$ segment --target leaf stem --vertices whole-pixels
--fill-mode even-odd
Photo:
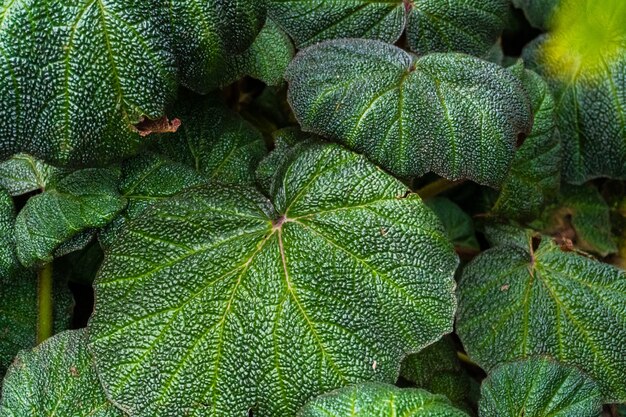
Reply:
[[[451,181],[444,178],[442,178],[428,184],[417,191],[417,194],[424,200],[431,198],[446,191],[464,183],[466,180]]]
[[[478,368],[480,368],[480,366],[476,363],[470,359],[468,355],[462,352],[458,351],[457,352],[457,356],[461,362],[463,362],[471,366]]]
[[[38,273],[38,306],[37,329],[37,345],[53,335],[53,263],[49,262],[42,267]]]

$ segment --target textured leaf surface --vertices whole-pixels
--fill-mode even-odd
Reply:
[[[157,0],[74,0],[52,1],[28,0],[5,0],[0,7],[0,120],[4,121],[0,127],[0,155],[8,156],[22,151],[55,164],[83,164],[104,163],[131,153],[140,141],[140,135],[133,126],[144,118],[157,119],[163,116],[165,106],[175,91],[176,74],[173,57],[169,51],[165,32],[164,9]]]
[[[624,401],[626,397],[624,378],[626,371],[626,275],[624,271],[573,252],[564,252],[548,238],[544,238],[536,249],[537,242],[529,240],[525,249],[518,245],[499,246],[482,253],[465,268],[459,287],[459,313],[457,319],[457,330],[470,356],[487,370],[508,360],[546,353],[558,360],[582,369],[599,383],[606,401]]]
[[[563,176],[568,183],[581,184],[596,177],[626,178],[626,76],[626,3],[620,0],[607,0],[601,3],[590,0],[563,0],[555,19],[553,30],[544,38],[533,44],[525,53],[527,60],[533,64],[550,85],[554,93],[556,105],[557,125],[563,141],[564,157]]]
[[[531,24],[533,26],[540,29],[548,29],[551,18],[557,7],[560,1],[561,0],[512,0],[513,5],[523,11],[527,19]]]
[[[596,383],[590,378],[575,368],[563,365],[548,359],[535,358],[506,364],[493,371],[483,383],[481,389],[481,399],[479,403],[480,417],[520,416],[529,417],[597,417],[600,413],[602,404],[600,391]]]
[[[520,83],[509,71],[494,64],[461,54],[432,54],[417,58],[392,45],[370,40],[337,40],[315,45],[298,54],[288,69],[289,99],[294,111],[304,130],[314,132],[349,146],[395,174],[404,177],[420,175],[432,171],[449,179],[469,178],[482,184],[498,186],[504,179],[514,154],[517,135],[529,133],[533,124],[529,103]]]
[[[47,164],[26,154],[18,154],[5,161],[0,164],[0,186],[4,187],[11,195],[15,196],[38,190],[44,190],[49,182],[53,180],[54,176],[63,173],[60,169]]]
[[[521,219],[539,215],[542,208],[549,199],[555,197],[559,189],[560,181],[561,155],[562,151],[560,137],[555,129],[554,101],[547,85],[536,73],[526,70],[522,70],[521,77],[531,102],[534,118],[534,124],[531,132],[516,153],[509,172],[502,186],[500,194],[493,208],[493,212],[508,218]]]
[[[468,417],[465,413],[453,407],[447,399],[440,395],[435,395],[423,390],[413,389],[401,389],[391,385],[376,383],[367,383],[354,386],[346,387],[319,397],[305,405],[297,417],[393,417],[397,416],[412,417],[428,416],[435,417]]]
[[[216,180],[220,182],[242,184],[254,182],[256,166],[266,153],[265,143],[259,131],[234,112],[230,110],[215,96],[201,97],[189,94],[182,97],[173,108],[172,114],[181,120],[181,126],[176,133],[160,136],[156,149],[172,160],[188,165],[207,178]]]
[[[15,250],[15,238],[14,234],[15,214],[14,204],[11,197],[5,190],[0,187],[0,280],[8,280],[16,270],[20,268],[20,264],[17,258]]]
[[[472,218],[461,209],[457,204],[446,198],[440,197],[430,199],[425,203],[434,211],[443,224],[449,239],[454,245],[462,248],[475,249],[479,249],[479,245],[475,235],[475,231]]]
[[[219,1],[193,0],[167,0],[172,30],[171,38],[179,66],[179,76],[182,84],[200,93],[205,93],[218,87],[224,72],[228,70],[228,56],[243,52],[250,47],[264,24],[266,11],[265,0],[223,0]]]
[[[410,49],[420,55],[436,52],[460,52],[480,56],[484,56],[490,49],[505,26],[509,5],[506,0],[414,0],[409,3],[410,11],[406,28],[408,42]]]
[[[36,273],[29,271],[21,270],[12,277],[0,277],[0,336],[0,380],[3,375],[17,353],[23,349],[30,349],[36,345],[37,323],[37,290],[38,286]],[[56,275],[53,288],[54,304],[53,317],[54,331],[59,332],[68,329],[71,324],[71,317],[73,302],[72,297],[65,281]]]
[[[96,283],[96,306],[90,325],[90,342],[100,376],[109,395],[131,413],[140,416],[165,415],[239,415],[253,409],[255,416],[291,415],[308,400],[321,393],[351,383],[365,380],[396,381],[401,358],[408,352],[416,351],[451,331],[455,306],[453,273],[458,261],[436,217],[415,194],[404,198],[406,187],[365,160],[335,145],[309,144],[283,168],[283,184],[270,201],[251,188],[215,184],[192,189],[153,207],[128,227],[107,254]]]
[[[83,329],[64,332],[53,337],[31,351],[22,351],[7,373],[4,382],[0,404],[0,414],[7,417],[40,416],[75,417],[120,417],[125,415],[118,410],[106,399],[93,368],[91,358],[86,348],[86,333]]]
[[[17,216],[15,227],[17,254],[23,265],[30,266],[52,260],[54,251],[61,245],[88,229],[103,227],[119,212],[125,207],[126,201],[119,193],[117,187],[117,174],[111,169],[85,169],[68,174],[49,187],[46,191],[29,199],[25,206]]]

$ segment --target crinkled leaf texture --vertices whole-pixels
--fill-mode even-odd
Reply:
[[[15,246],[15,236],[14,232],[15,218],[15,209],[13,201],[11,197],[4,189],[0,187],[0,281],[10,279],[12,276],[21,266],[16,255]]]
[[[7,156],[22,151],[55,164],[85,164],[104,163],[132,153],[140,141],[140,135],[133,126],[144,118],[157,119],[163,116],[166,104],[176,91],[176,71],[174,58],[169,49],[166,34],[167,23],[161,3],[155,0],[2,0],[0,7],[0,119],[0,155]]]
[[[126,206],[126,200],[119,194],[117,186],[118,176],[114,170],[93,168],[71,172],[49,185],[46,191],[29,199],[23,209],[18,213],[15,224],[15,236],[18,259],[27,267],[51,261],[58,247],[77,238],[73,243],[83,243],[79,246],[69,245],[78,249],[88,242],[87,236],[81,233],[88,233],[88,229],[103,227]]]
[[[455,0],[451,1],[429,0],[338,0],[334,1],[318,0],[269,0],[269,13],[294,39],[298,47],[305,47],[321,41],[339,38],[367,38],[392,43],[399,39],[406,26],[409,47],[418,54],[455,51],[479,55],[485,54],[492,45],[503,28],[509,6],[505,0]]]
[[[401,389],[392,385],[377,383],[365,383],[357,385],[346,387],[321,396],[311,401],[299,412],[298,417],[393,417],[397,416],[410,417],[428,416],[433,417],[468,417],[468,415],[452,406],[447,398],[419,389]]]
[[[242,415],[253,409],[255,416],[291,415],[310,398],[349,383],[371,380],[395,382],[403,355],[419,350],[451,331],[455,307],[453,272],[459,262],[438,220],[416,195],[406,196],[406,187],[361,157],[337,146],[308,143],[279,169],[283,184],[273,195],[271,201],[252,188],[215,184],[191,189],[148,209],[143,216],[131,222],[107,254],[95,284],[96,302],[90,325],[90,344],[101,380],[112,399],[136,416],[219,416]]]
[[[459,312],[457,318],[457,331],[469,355],[487,370],[513,359],[545,354],[583,370],[598,382],[606,402],[626,401],[626,386],[623,379],[626,374],[626,275],[624,271],[574,252],[566,252],[546,236],[535,250],[537,238],[529,238],[524,248],[515,236],[509,245],[505,243],[482,253],[465,268],[459,287]]]
[[[53,181],[54,177],[62,174],[63,170],[52,166],[41,161],[26,154],[17,154],[7,160],[0,163],[0,185],[6,189],[12,196],[16,196],[39,190],[45,190],[49,182]]]
[[[304,130],[313,132],[342,143],[366,156],[389,171],[401,177],[416,176],[432,171],[449,179],[469,178],[479,183],[496,187],[504,180],[514,155],[518,136],[528,134],[532,127],[532,115],[529,102],[519,80],[507,70],[491,63],[462,54],[432,54],[417,58],[394,46],[373,40],[334,40],[315,45],[299,53],[288,68],[286,77],[289,84],[289,101]]]
[[[72,417],[124,417],[123,413],[115,408],[106,398],[94,371],[91,357],[86,348],[86,331],[82,329],[61,333],[46,341],[31,351],[21,351],[7,373],[4,383],[0,403],[0,415],[8,417],[41,416]]]
[[[520,68],[520,77],[531,101],[534,118],[532,131],[516,152],[509,172],[501,188],[500,194],[493,208],[493,212],[504,217],[516,219],[526,219],[539,215],[546,202],[555,197],[558,192],[561,178],[560,174],[562,153],[561,141],[555,126],[554,101],[548,86],[536,73]]]
[[[567,366],[546,358],[532,358],[527,360],[509,363],[495,369],[482,384],[479,406],[480,417],[520,416],[529,417],[597,417],[600,413],[602,404],[600,389],[594,381],[576,368]]]

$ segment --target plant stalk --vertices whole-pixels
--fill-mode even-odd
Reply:
[[[38,273],[38,305],[37,328],[37,345],[53,335],[53,263],[49,262],[42,267]]]
[[[424,200],[431,198],[464,183],[465,180],[452,181],[442,178],[428,184],[417,191],[417,194]]]

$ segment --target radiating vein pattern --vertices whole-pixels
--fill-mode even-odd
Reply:
[[[90,325],[91,343],[99,373],[109,395],[135,415],[236,416],[253,409],[256,416],[291,415],[308,400],[321,393],[350,383],[367,380],[395,382],[403,354],[418,350],[450,331],[455,308],[453,272],[458,262],[436,216],[415,196],[404,197],[405,187],[361,157],[333,145],[305,144],[281,171],[282,181],[271,202],[252,189],[212,184],[193,189],[149,209],[143,216],[131,223],[108,253],[96,285],[96,309]]]

